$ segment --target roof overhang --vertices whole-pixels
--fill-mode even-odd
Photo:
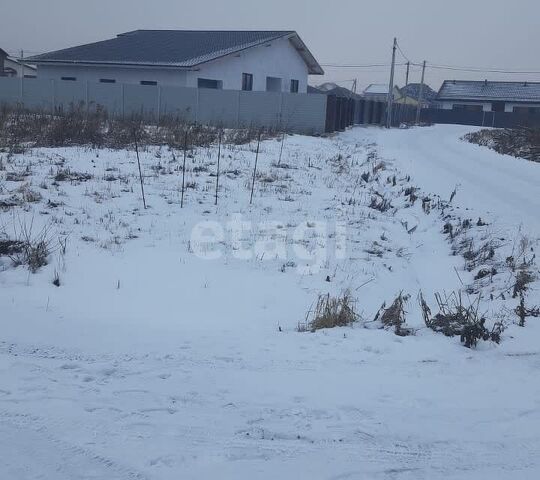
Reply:
[[[496,102],[517,103],[536,104],[540,104],[540,99],[524,99],[502,98],[495,98],[491,97],[481,98],[477,97],[473,98],[456,98],[440,97],[436,97],[435,100],[439,102],[454,102],[452,103],[461,102],[476,102],[480,103],[485,102]]]
[[[313,55],[309,50],[298,34],[294,34],[289,37],[289,40],[294,47],[304,60],[308,68],[308,73],[311,75],[324,75],[324,71]]]

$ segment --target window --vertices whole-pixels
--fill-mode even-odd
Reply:
[[[198,88],[215,89],[221,89],[222,87],[222,81],[214,80],[212,79],[198,78]]]
[[[462,111],[475,112],[479,112],[483,111],[483,105],[453,104],[452,110]]]
[[[242,90],[245,91],[252,91],[253,89],[253,74],[246,73],[242,73]]]
[[[298,93],[299,89],[299,81],[294,79],[291,79],[290,84],[290,92],[293,93]]]
[[[76,77],[61,77],[61,80],[66,81],[76,81]]]
[[[144,81],[140,81],[140,85],[155,86],[157,85],[157,81],[148,81],[142,80]]]
[[[540,107],[535,107],[519,106],[515,106],[514,105],[513,110],[514,113],[523,114],[539,115],[540,113]]]
[[[100,83],[116,83],[116,80],[114,79],[100,79]]]
[[[501,101],[494,101],[496,102],[492,102],[492,112],[504,112],[505,110],[505,102]]]
[[[282,79],[277,77],[267,77],[266,80],[266,91],[271,92],[281,92],[282,88]]]

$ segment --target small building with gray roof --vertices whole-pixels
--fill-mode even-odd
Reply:
[[[436,99],[443,109],[450,110],[494,112],[510,112],[540,115],[540,82],[532,82],[524,81],[518,82],[496,81],[479,81],[445,80],[441,87]]]

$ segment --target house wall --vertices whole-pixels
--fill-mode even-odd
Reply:
[[[514,107],[529,107],[540,108],[540,102],[536,103],[513,103],[507,102],[505,105],[505,112],[513,112]]]
[[[447,110],[452,110],[454,105],[454,104],[465,105],[479,105],[479,104],[483,106],[483,111],[488,112],[492,112],[492,102],[477,102],[455,101],[444,101],[440,102],[441,108]],[[505,112],[513,112],[514,107],[531,107],[540,108],[540,102],[536,103],[523,103],[509,102],[505,102]]]
[[[492,111],[492,106],[491,102],[485,102],[463,101],[441,101],[440,104],[442,109],[447,110],[452,110],[454,105],[482,105],[483,111],[489,112]]]
[[[268,47],[264,45],[246,50],[202,65],[198,71],[191,71],[187,73],[187,86],[196,87],[198,78],[205,78],[223,81],[223,89],[241,90],[242,82],[242,73],[253,73],[253,91],[266,91],[266,77],[276,77],[282,79],[282,92],[289,92],[291,79],[299,80],[299,93],[307,93],[308,69],[303,59],[287,38],[282,38],[269,43]]]
[[[64,66],[58,65],[40,65],[38,68],[38,78],[49,80],[61,80],[62,77],[74,77],[79,81],[97,83],[102,79],[115,79],[116,83],[135,84],[139,85],[141,81],[157,81],[159,85],[165,85],[186,86],[186,71],[176,69],[142,68],[108,67]]]
[[[176,69],[125,67],[106,67],[42,65],[38,67],[38,78],[59,80],[63,77],[74,77],[79,81],[98,82],[102,78],[115,79],[117,83],[134,84],[140,84],[141,80],[157,81],[160,86],[176,86],[197,87],[198,78],[217,80],[222,81],[222,88],[228,90],[241,90],[242,82],[242,73],[253,73],[253,91],[266,91],[266,76],[282,78],[282,92],[290,92],[290,80],[295,79],[299,81],[299,93],[307,93],[308,67],[287,38],[272,41],[267,48],[265,45],[248,49],[237,54],[227,56],[202,65],[195,70],[191,71]]]

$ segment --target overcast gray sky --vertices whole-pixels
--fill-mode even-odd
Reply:
[[[118,33],[138,29],[296,29],[321,64],[358,64],[390,63],[392,37],[397,36],[404,54],[416,63],[424,59],[433,64],[540,72],[540,0],[372,0],[368,1],[358,0],[203,0],[3,0],[4,6],[0,15],[0,47],[11,53],[24,49],[29,55],[113,37]],[[311,84],[327,81],[346,81],[358,78],[359,88],[370,83],[388,82],[389,68],[325,68],[327,76],[311,78]],[[444,78],[540,80],[540,74],[519,75],[515,74],[477,73],[429,69],[425,81],[436,89]],[[405,78],[405,67],[397,68],[397,84],[401,86]],[[410,81],[419,81],[419,68],[413,68]]]

